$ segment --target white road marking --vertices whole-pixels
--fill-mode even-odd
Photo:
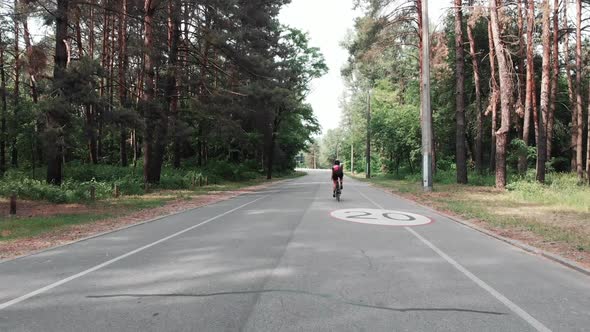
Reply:
[[[351,222],[384,226],[396,226],[400,227],[405,226],[417,226],[429,224],[433,222],[433,220],[422,215],[400,211],[380,209],[354,208],[336,210],[331,212],[331,217],[338,219]]]
[[[516,304],[472,273],[429,241],[423,237],[413,229],[409,227],[403,227],[436,253],[442,258],[491,295],[506,306],[513,312],[529,324],[539,332],[551,332],[551,330],[544,325]],[[357,190],[358,193],[370,202],[380,209],[384,209],[381,205],[377,203],[364,194]]]
[[[154,246],[197,228],[245,207],[263,199],[269,196],[264,196],[225,212],[202,222],[198,224],[185,229],[161,239],[136,249],[132,251],[100,264],[81,272],[56,282],[9,301],[0,304],[0,310],[2,310],[26,300],[37,295],[41,294],[66,283],[79,278],[128,257],[138,253]]]

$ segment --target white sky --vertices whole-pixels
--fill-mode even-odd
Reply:
[[[312,91],[307,100],[313,107],[324,133],[329,129],[336,128],[339,124],[341,113],[339,106],[339,99],[345,89],[340,74],[340,70],[346,63],[348,56],[347,51],[340,47],[340,42],[344,40],[348,31],[354,28],[354,19],[361,14],[353,10],[353,0],[292,0],[292,3],[283,9],[280,16],[281,22],[309,33],[311,46],[319,47],[325,58],[330,72],[323,77],[314,81],[312,87]],[[429,0],[430,19],[433,24],[443,15],[443,8],[448,8],[451,4],[451,0]]]

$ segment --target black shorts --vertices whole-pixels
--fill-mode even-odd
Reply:
[[[335,174],[332,175],[332,180],[335,181],[337,181],[339,178],[342,182],[343,176],[344,175]]]

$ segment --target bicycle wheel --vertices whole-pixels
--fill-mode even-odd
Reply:
[[[337,189],[336,194],[336,198],[338,202],[340,202],[341,190],[339,189]]]

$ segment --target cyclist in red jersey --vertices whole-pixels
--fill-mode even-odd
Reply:
[[[331,178],[333,182],[333,198],[334,196],[335,198],[337,185],[340,184],[340,189],[343,189],[343,178],[344,174],[343,172],[343,168],[339,160],[334,160],[334,164],[332,167],[332,171]]]

